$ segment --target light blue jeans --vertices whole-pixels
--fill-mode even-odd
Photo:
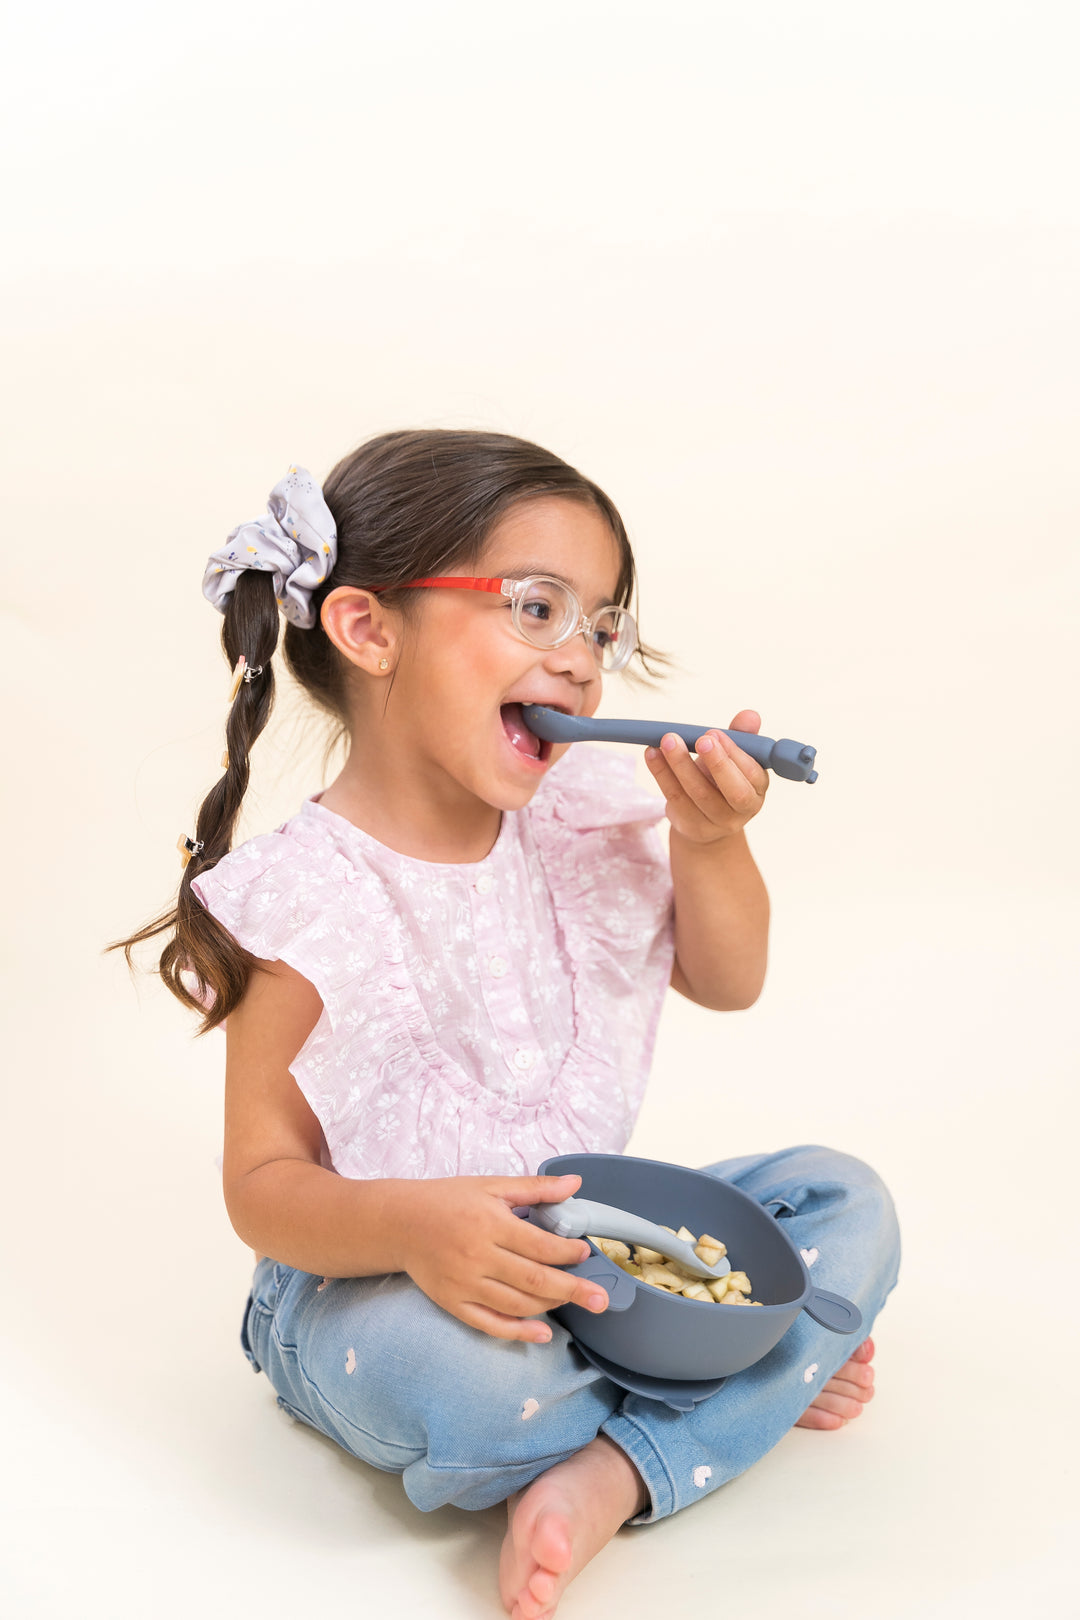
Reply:
[[[740,1474],[775,1445],[865,1338],[898,1276],[899,1232],[890,1194],[873,1170],[858,1160],[822,1147],[801,1146],[768,1155],[737,1158],[703,1167],[779,1211],[787,1233],[805,1254],[815,1285],[855,1301],[863,1315],[858,1336],[834,1335],[802,1312],[771,1353],[686,1414],[620,1388],[586,1362],[565,1330],[551,1316],[552,1340],[545,1345],[498,1339],[464,1323],[436,1305],[403,1273],[326,1281],[265,1258],[256,1268],[240,1334],[244,1352],[256,1371],[266,1371],[282,1408],[379,1470],[401,1474],[407,1496],[424,1512],[449,1504],[476,1511],[497,1504],[603,1432],[630,1456],[647,1488],[651,1505],[630,1524],[651,1523],[678,1511]]]

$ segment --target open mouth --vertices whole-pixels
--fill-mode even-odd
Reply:
[[[550,742],[535,735],[525,724],[523,717],[523,705],[519,701],[501,705],[500,714],[503,727],[511,746],[523,757],[544,764],[550,759],[552,746]],[[569,713],[563,706],[545,705],[549,707],[559,707],[560,712]]]

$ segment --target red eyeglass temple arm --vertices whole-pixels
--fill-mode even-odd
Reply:
[[[395,589],[436,586],[443,586],[484,590],[498,594],[503,594],[503,579],[484,578],[452,577],[443,576],[416,579],[396,586],[387,585],[369,588],[373,595],[388,589]]]

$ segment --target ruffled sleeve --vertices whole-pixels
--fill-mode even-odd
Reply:
[[[244,948],[260,959],[283,961],[314,983],[333,1019],[338,998],[348,985],[373,967],[379,955],[375,931],[362,925],[369,901],[354,865],[337,852],[309,846],[280,831],[254,837],[193,881],[192,888],[199,900]],[[353,902],[343,905],[343,893]]]

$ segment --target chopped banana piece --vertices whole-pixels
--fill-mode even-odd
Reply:
[[[642,1274],[642,1268],[628,1259],[623,1259],[618,1256],[612,1256],[613,1262],[630,1275],[641,1278]]]
[[[746,1272],[733,1270],[719,1278],[702,1278],[694,1274],[686,1265],[654,1249],[641,1245],[630,1246],[616,1239],[590,1236],[590,1240],[601,1252],[629,1275],[665,1292],[696,1300],[737,1305],[761,1306],[764,1302],[750,1299],[752,1287]],[[708,1234],[703,1234],[699,1240],[685,1225],[678,1230],[665,1225],[660,1228],[692,1246],[697,1257],[704,1265],[714,1268],[727,1253],[726,1244]]]
[[[607,1258],[614,1260],[618,1258],[629,1259],[631,1251],[628,1245],[618,1240],[594,1237],[589,1239],[600,1248]]]
[[[680,1277],[666,1266],[653,1264],[643,1268],[643,1277],[646,1282],[658,1282],[663,1286],[675,1292],[681,1291],[685,1280]]]

